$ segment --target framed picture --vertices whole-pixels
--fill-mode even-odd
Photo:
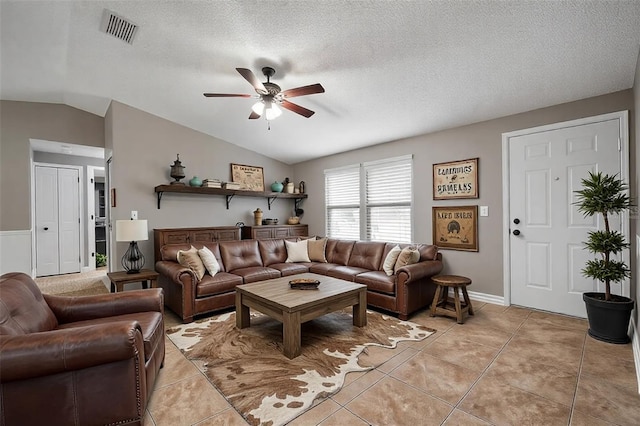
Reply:
[[[467,251],[478,251],[478,232],[477,228],[478,206],[474,206],[434,207],[432,206],[433,244],[443,249],[449,249]]]
[[[478,184],[478,158],[471,159],[452,162],[433,164],[433,200],[479,198]]]
[[[252,166],[231,163],[231,180],[240,184],[240,189],[243,190],[265,192],[264,181],[263,168],[258,166]]]

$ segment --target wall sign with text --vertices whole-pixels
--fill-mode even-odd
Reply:
[[[478,184],[478,158],[471,159],[452,162],[433,164],[433,200],[479,198]]]
[[[467,251],[478,251],[478,229],[477,231],[478,206],[457,206],[453,207],[432,207],[433,239],[433,243],[440,248]]]
[[[263,168],[258,166],[253,166],[231,163],[231,172],[232,182],[236,182],[240,183],[240,189],[243,190],[263,192],[265,190]]]

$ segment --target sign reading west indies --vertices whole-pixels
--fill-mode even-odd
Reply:
[[[478,183],[478,158],[471,159],[452,162],[433,164],[433,200],[475,198],[479,198]]]

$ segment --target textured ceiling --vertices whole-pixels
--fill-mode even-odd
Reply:
[[[625,89],[631,88],[640,46],[640,1],[366,1],[118,1],[0,1],[0,99],[62,103],[103,116],[112,99],[290,164],[343,151]],[[264,119],[248,120],[253,98],[204,98],[202,92],[256,93],[234,68],[250,68],[264,82],[260,69],[267,64],[277,69],[273,81],[285,89],[321,82],[327,93],[295,98],[294,102],[317,112],[309,120],[287,110],[268,127]],[[105,7],[141,26],[131,46],[98,30]]]

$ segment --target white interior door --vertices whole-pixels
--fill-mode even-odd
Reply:
[[[35,166],[35,223],[36,245],[36,272],[38,276],[54,275],[59,274],[58,249],[58,176],[56,168]]]
[[[35,166],[36,183],[35,187],[36,263],[36,270],[37,276],[53,275],[67,273],[80,272],[80,187],[78,170],[43,166]]]
[[[588,232],[603,227],[601,218],[584,217],[575,205],[575,191],[581,189],[581,180],[591,172],[621,174],[620,129],[620,119],[609,120],[514,136],[508,138],[509,162],[510,280],[511,303],[580,317],[587,317],[581,294],[586,291],[598,291],[597,282],[582,276],[581,272],[587,260],[594,256],[583,248]],[[612,227],[623,232],[621,220],[616,217],[611,222]]]
[[[68,169],[60,168],[58,171],[58,195],[59,237],[58,242],[60,274],[78,272],[80,272],[80,220],[79,189],[79,171],[76,169]]]

